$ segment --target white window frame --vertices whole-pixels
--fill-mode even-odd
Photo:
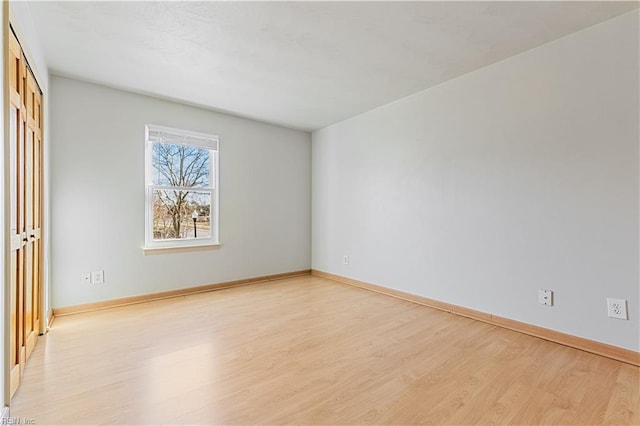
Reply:
[[[218,136],[209,134],[151,124],[146,124],[145,129],[145,241],[144,250],[158,250],[203,247],[215,247],[220,245],[219,236],[219,141]],[[211,232],[211,238],[202,238],[153,240],[153,189],[168,189],[170,188],[211,192],[210,222]],[[180,144],[208,149],[212,152],[209,157],[210,177],[210,187],[183,188],[170,186],[153,185],[152,143],[160,143],[160,140],[150,140],[150,132],[158,132],[182,139],[182,143],[173,141],[163,143]]]

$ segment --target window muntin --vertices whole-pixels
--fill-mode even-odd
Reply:
[[[218,244],[218,140],[216,136],[153,125],[146,125],[146,213],[145,248],[182,247]]]

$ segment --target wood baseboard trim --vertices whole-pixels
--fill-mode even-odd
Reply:
[[[400,299],[472,319],[477,320],[567,346],[620,361],[636,366],[640,366],[640,353],[626,349],[541,327],[467,308],[392,289],[313,269],[310,274],[320,277],[394,297]]]
[[[48,330],[52,325],[55,317],[54,315],[54,311],[53,309],[49,309],[47,317],[46,326],[46,330]]]
[[[263,276],[200,286],[141,295],[115,299],[98,302],[55,308],[52,311],[52,316],[49,325],[55,317],[90,312],[105,309],[149,302],[201,293],[231,288],[260,283],[278,280],[310,274],[310,269]]]

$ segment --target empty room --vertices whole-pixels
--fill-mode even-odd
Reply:
[[[1,8],[3,59],[2,244],[1,340],[2,424],[175,424],[468,425],[474,424],[553,425],[640,425],[640,3],[636,1],[364,1],[179,1],[4,1]]]

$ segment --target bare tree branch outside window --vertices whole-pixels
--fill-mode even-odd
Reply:
[[[192,238],[196,225],[195,221],[191,224],[193,211],[197,213],[199,218],[198,237],[210,237],[210,228],[211,192],[205,189],[210,185],[210,151],[205,148],[193,146],[175,144],[153,143],[152,149],[153,182],[154,186],[175,187],[170,189],[156,187],[153,191],[153,229],[154,239]]]

